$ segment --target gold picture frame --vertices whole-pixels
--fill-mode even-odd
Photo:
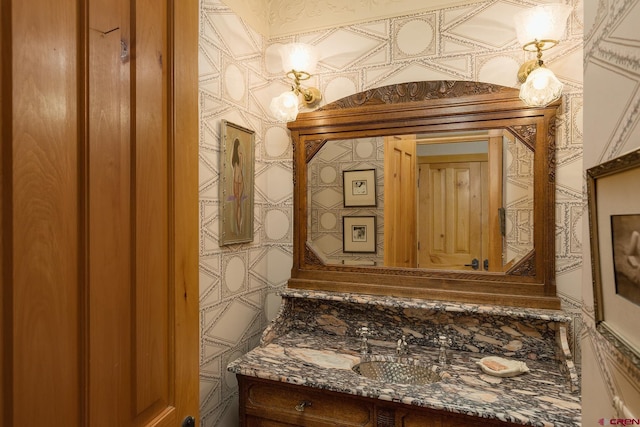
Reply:
[[[252,242],[254,238],[253,232],[254,216],[254,180],[255,132],[226,120],[221,120],[221,129],[220,170],[219,195],[220,203],[219,246],[242,243]]]
[[[596,328],[604,337],[638,368],[640,368],[640,331],[637,327],[637,321],[640,317],[640,198],[629,195],[634,191],[640,181],[640,149],[588,169],[587,174],[587,185],[594,301]]]

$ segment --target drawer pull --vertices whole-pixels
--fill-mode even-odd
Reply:
[[[309,401],[304,400],[299,403],[299,404],[295,406],[295,410],[299,412],[304,412],[305,408],[305,407],[310,406],[313,404]]]

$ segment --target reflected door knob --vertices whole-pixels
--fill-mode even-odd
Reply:
[[[465,264],[465,266],[469,266],[473,268],[474,270],[478,270],[479,266],[479,260],[476,258],[474,258],[471,263],[472,264]]]

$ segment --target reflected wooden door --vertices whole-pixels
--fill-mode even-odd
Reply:
[[[2,221],[1,364],[0,424],[6,427],[22,425],[78,427],[180,426],[187,415],[198,416],[198,387],[197,46],[198,1],[153,0],[136,2],[130,0],[44,1],[2,0],[2,90],[1,211]]]
[[[384,266],[409,267],[416,267],[416,150],[415,135],[385,137],[384,145],[385,149],[384,196]]]
[[[482,238],[488,234],[486,218],[487,204],[487,166],[486,155],[480,155],[483,161],[452,161],[454,156],[444,156],[438,160],[425,160],[419,164],[419,213],[418,217],[419,241],[419,267],[452,270],[472,270],[471,264],[475,258],[478,263],[478,269],[482,269],[487,250]]]

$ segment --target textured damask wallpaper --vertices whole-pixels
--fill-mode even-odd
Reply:
[[[267,38],[219,0],[201,0],[200,41],[200,306],[201,344],[200,348],[201,422],[204,427],[237,426],[237,385],[234,377],[225,371],[227,363],[257,345],[261,331],[276,314],[280,303],[277,292],[286,285],[292,262],[292,154],[286,126],[271,119],[268,109],[271,98],[291,88],[283,76],[276,49],[279,44],[299,40],[317,45],[321,52],[321,62],[311,82],[321,89],[327,103],[365,89],[402,82],[422,80],[472,80],[517,87],[516,73],[520,64],[531,57],[518,46],[512,22],[513,13],[536,4],[538,0],[489,0],[428,11],[393,14],[393,0],[383,1],[386,16],[313,31],[313,20],[306,21],[305,29],[295,35]],[[583,35],[582,4],[581,0],[567,0],[576,9],[569,19],[568,32],[560,45],[544,53],[544,61],[566,85],[557,124],[557,200],[556,261],[558,290],[565,309],[577,319],[574,335],[580,332],[583,234],[582,219],[585,213],[582,156],[582,39]],[[256,131],[255,202],[254,243],[218,247],[219,126],[222,118]],[[374,8],[379,1],[353,2],[354,6],[364,4]],[[580,348],[575,346],[578,361]]]

